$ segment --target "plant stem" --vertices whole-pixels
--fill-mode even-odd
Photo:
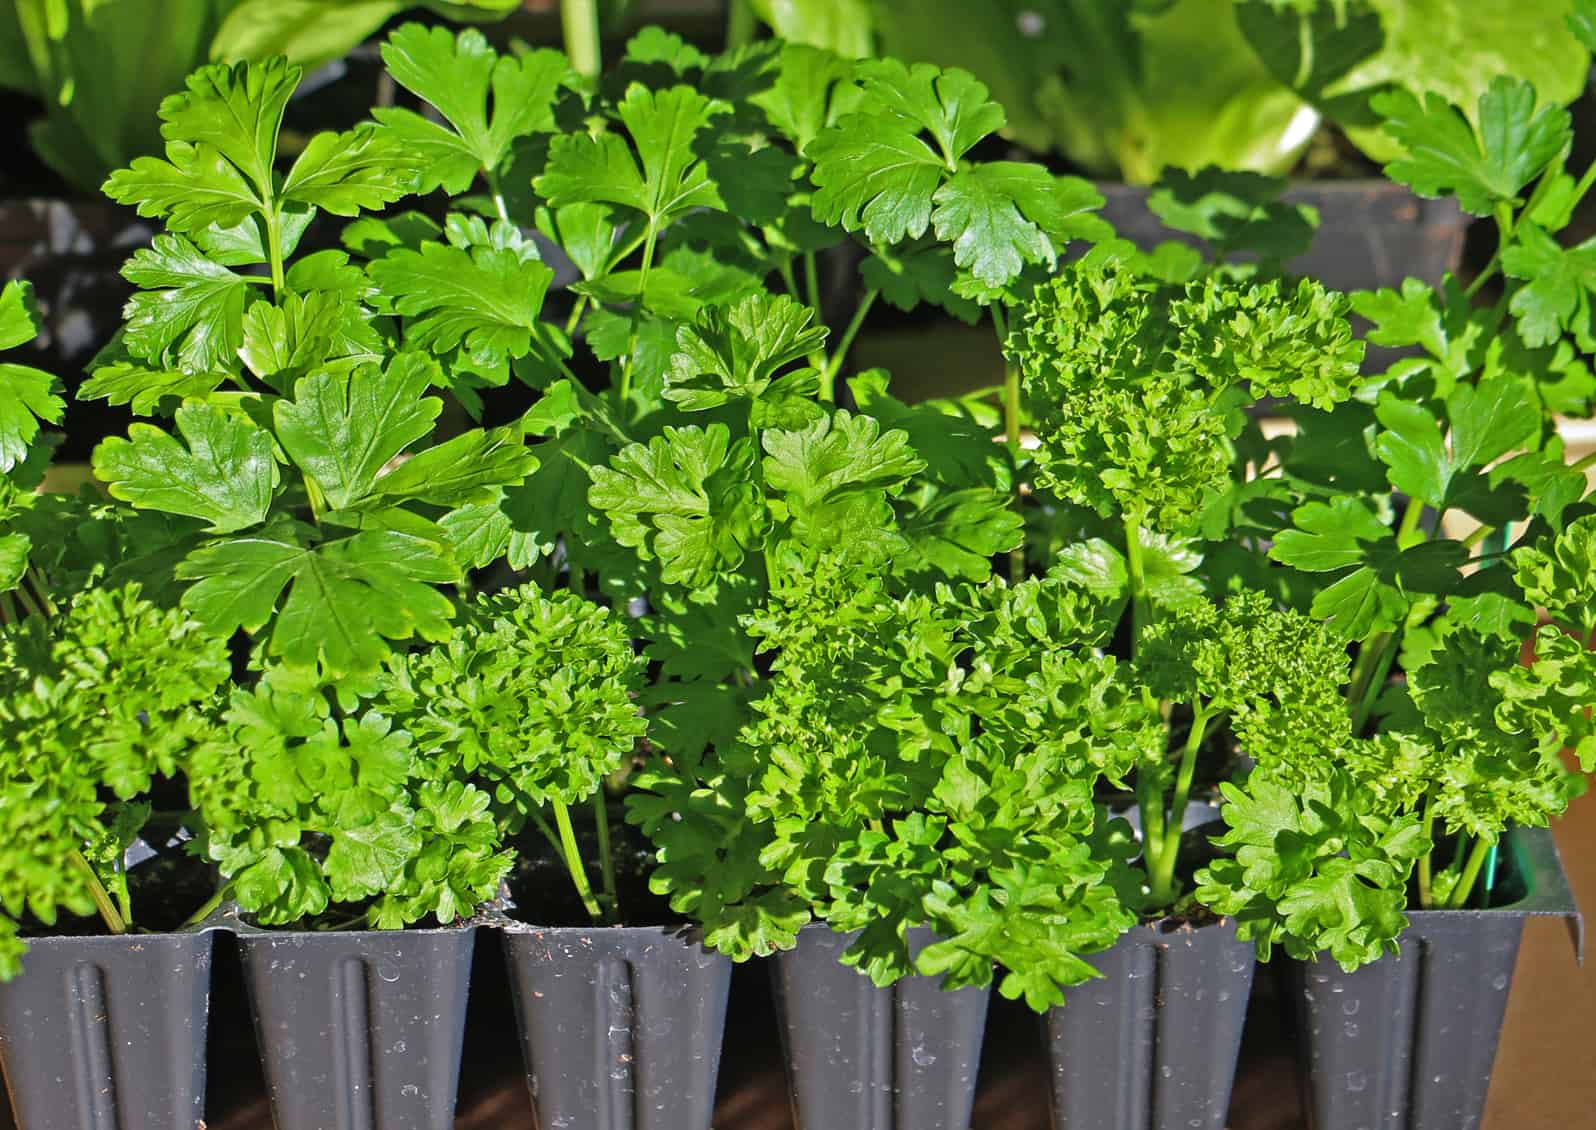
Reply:
[[[875,288],[867,290],[840,338],[836,350],[832,353],[822,374],[820,394],[823,402],[832,403],[835,399],[835,382],[854,340],[879,293]]]
[[[224,883],[208,900],[185,921],[183,925],[185,928],[197,925],[213,914],[221,904],[231,884]]]
[[[1410,498],[1397,532],[1396,538],[1399,548],[1408,549],[1414,543],[1414,535],[1421,532],[1420,527],[1425,507],[1422,502],[1414,498]],[[1417,539],[1424,540],[1422,536]]]
[[[725,46],[728,51],[745,46],[753,42],[756,30],[755,16],[749,0],[728,0],[728,5],[725,35]]]
[[[1421,855],[1417,864],[1417,880],[1419,901],[1421,909],[1429,909],[1432,904],[1432,868],[1434,813],[1433,796],[1433,787],[1426,795],[1423,802],[1424,810],[1422,825],[1425,840],[1432,846]]]
[[[1150,614],[1146,601],[1146,587],[1144,563],[1139,535],[1141,514],[1127,514],[1124,523],[1126,542],[1126,557],[1132,608],[1131,654],[1134,659],[1141,632],[1150,620]]]
[[[1582,457],[1571,465],[1571,469],[1577,471],[1584,471],[1596,465],[1596,450],[1593,451]]]
[[[126,880],[125,869],[118,865],[117,871],[118,881],[115,890],[115,894],[121,917],[124,922],[132,923],[133,915],[131,904],[131,897]]]
[[[49,595],[49,588],[41,571],[37,566],[30,565],[27,570],[27,577],[32,583],[34,593],[46,614],[53,617],[59,611]]]
[[[1156,786],[1157,774],[1139,770],[1137,786],[1137,800],[1142,827],[1143,862],[1149,878],[1159,870],[1164,843],[1165,825],[1165,815],[1162,791]]]
[[[581,76],[591,79],[597,78],[602,68],[601,44],[598,5],[597,0],[561,0],[562,29],[566,51],[574,70]]]
[[[486,169],[485,174],[498,217],[502,222],[510,223],[510,218],[500,182],[496,170]]]
[[[274,201],[265,208],[266,226],[266,239],[274,298],[280,299],[285,288],[285,275],[283,257],[281,246],[280,218]]]
[[[806,251],[803,256],[806,296],[808,304],[816,313],[817,317],[822,316],[816,257],[814,251]]]
[[[619,909],[618,891],[615,867],[612,853],[611,836],[604,788],[601,783],[593,798],[602,881],[609,916],[612,921],[618,917]]]
[[[1353,736],[1361,736],[1380,693],[1384,688],[1398,652],[1397,640],[1401,637],[1399,633],[1395,635],[1383,634],[1383,641],[1378,659],[1374,664],[1362,693],[1355,699],[1356,707],[1353,717]],[[1364,656],[1360,650],[1360,662]]]
[[[1477,546],[1497,530],[1494,526],[1481,526],[1464,538],[1461,544],[1466,548],[1472,549]]]
[[[1174,874],[1183,828],[1183,821],[1197,762],[1197,756],[1210,724],[1216,714],[1200,709],[1194,716],[1182,754],[1167,822],[1163,832],[1163,843],[1159,853],[1157,869],[1150,874],[1150,896],[1155,905],[1163,906],[1173,901],[1174,889]]]
[[[580,858],[568,807],[561,801],[551,800],[559,833],[560,852],[584,907],[595,924],[602,923],[604,915],[594,894],[584,866]]]
[[[25,613],[43,617],[42,610],[23,585],[19,584],[12,592],[22,606]]]
[[[581,294],[573,305],[572,311],[566,322],[565,329],[567,336],[572,335],[575,331],[588,302],[588,297]]]
[[[1463,909],[1467,905],[1483,865],[1495,844],[1483,837],[1479,837],[1470,850],[1460,878],[1454,886],[1447,904],[1450,909]]]
[[[114,935],[127,934],[130,924],[119,912],[94,869],[80,851],[74,850],[68,854],[68,863],[84,877],[88,883],[90,895],[109,932]]]

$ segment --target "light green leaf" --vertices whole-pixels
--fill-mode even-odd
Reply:
[[[394,500],[408,499],[449,507],[491,502],[503,487],[515,485],[538,468],[538,460],[515,428],[497,428],[489,430],[474,429],[410,457],[376,482],[377,493]]]
[[[240,530],[264,521],[279,480],[271,434],[248,420],[206,404],[190,403],[176,411],[175,422],[181,440],[152,425],[137,423],[130,425],[128,438],[108,437],[93,452],[94,471],[113,496],[136,506],[203,519],[212,531],[222,533]]]
[[[421,167],[422,155],[377,131],[375,126],[364,124],[344,133],[320,132],[311,138],[290,169],[280,191],[281,202],[317,208],[336,215],[354,217],[364,210],[378,210],[408,194]]]
[[[304,528],[279,523],[257,535],[224,540],[194,551],[177,568],[179,578],[197,582],[182,596],[185,607],[217,634],[230,635],[240,628],[256,634],[274,619],[268,653],[300,668],[321,664],[330,676],[374,670],[388,652],[387,640],[446,638],[453,609],[451,601],[433,586],[457,580],[457,570],[438,545],[404,533],[376,529],[318,545],[306,545]]]
[[[405,109],[385,108],[374,113],[387,131],[425,159],[420,186],[425,192],[441,185],[454,195],[465,192],[480,171],[496,171],[509,156],[511,143],[520,137],[556,131],[553,109],[557,93],[571,72],[562,53],[544,49],[500,57],[475,28],[452,34],[445,28],[408,24],[395,31],[381,47],[389,73],[401,85],[436,108],[448,123],[447,127]]]
[[[1529,82],[1501,74],[1479,98],[1478,133],[1460,109],[1431,94],[1422,100],[1402,90],[1376,95],[1371,104],[1385,120],[1384,129],[1406,149],[1406,155],[1386,164],[1386,173],[1426,197],[1454,193],[1463,209],[1473,215],[1490,215],[1496,203],[1518,203],[1520,192],[1562,151],[1570,138],[1569,113],[1556,105],[1536,108],[1536,90]]]
[[[536,192],[557,208],[576,203],[611,203],[637,210],[657,229],[676,216],[696,208],[723,209],[719,193],[694,147],[698,134],[729,108],[683,85],[656,92],[634,82],[616,108],[616,114],[631,139],[631,145],[618,133],[561,135],[551,145],[547,168],[535,183]]]
[[[476,355],[497,364],[532,353],[542,329],[538,316],[553,273],[547,266],[519,251],[489,247],[461,248],[429,242],[416,251],[399,247],[370,265],[372,277],[392,299],[396,310],[412,319],[406,323],[406,341],[422,349],[445,351],[464,345]]]
[[[235,366],[243,331],[243,312],[251,288],[244,277],[210,260],[194,244],[177,235],[156,236],[150,248],[139,250],[121,271],[124,277],[142,289],[129,300],[123,341],[131,354],[158,367],[179,369],[187,373],[227,371]]]
[[[319,487],[334,510],[345,510],[372,494],[383,468],[411,445],[430,433],[443,402],[424,393],[441,378],[436,365],[423,355],[406,353],[398,355],[385,369],[370,365],[345,374],[319,372],[298,382],[292,399],[279,400],[273,408],[278,437],[288,455]]]

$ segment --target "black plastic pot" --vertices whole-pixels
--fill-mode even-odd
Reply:
[[[796,949],[779,955],[773,962],[775,998],[782,1025],[788,1082],[797,1130],[969,1130],[990,992],[972,988],[943,993],[938,978],[910,977],[884,989],[839,959],[857,934],[839,934],[820,924],[801,929]],[[935,939],[929,929],[910,930],[911,949],[917,951]]]
[[[195,1130],[204,1120],[207,1013],[210,990],[212,935],[209,930],[162,934],[31,938],[22,976],[0,986],[0,1065],[20,1130]]]
[[[459,1075],[474,938],[474,927],[425,930],[320,932],[270,932],[240,928],[239,944],[277,1130],[452,1130]]]
[[[1303,1080],[1310,1125],[1316,1130],[1474,1130],[1481,1122],[1524,923],[1531,916],[1567,917],[1577,952],[1582,950],[1582,924],[1549,830],[1525,828],[1506,836],[1508,866],[1506,904],[1483,910],[1413,912],[1398,955],[1385,957],[1348,974],[1328,959],[1292,964],[1302,1017]]]
[[[533,1106],[545,1130],[710,1130],[732,970],[732,961],[665,927],[535,928],[507,921],[501,924]]]
[[[1311,250],[1287,265],[1293,272],[1318,279],[1331,289],[1344,290],[1400,286],[1402,279],[1410,276],[1434,283],[1459,264],[1468,220],[1452,200],[1428,200],[1414,196],[1405,186],[1381,179],[1295,182],[1283,196],[1287,201],[1312,205],[1319,212],[1319,226]],[[1170,239],[1197,244],[1195,237],[1170,231],[1147,207],[1148,188],[1101,182],[1096,186],[1106,199],[1103,215],[1121,235],[1146,248]]]
[[[1046,1021],[1055,1130],[1219,1130],[1225,1123],[1255,965],[1254,946],[1237,938],[1234,923],[1228,919],[1196,927],[1168,922],[1136,927],[1107,950],[1088,959],[1105,976],[1068,990],[1066,1006],[1049,1011]]]

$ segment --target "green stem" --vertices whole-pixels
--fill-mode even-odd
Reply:
[[[591,79],[597,78],[602,69],[602,59],[598,4],[596,0],[561,0],[562,29],[566,51],[574,70],[581,76]]]
[[[121,915],[93,868],[79,850],[73,850],[68,855],[68,863],[86,879],[91,897],[110,934],[117,935],[127,934],[129,927],[128,920]]]
[[[125,869],[120,865],[116,868],[118,881],[114,892],[116,897],[122,920],[131,924],[133,917],[130,892],[126,880]]]
[[[1005,437],[1015,471],[1013,501],[1016,511],[1020,513],[1023,527],[1023,498],[1018,474],[1021,462],[1020,376],[1018,368],[1013,362],[1006,362],[1003,402]],[[1018,584],[1025,580],[1026,554],[1023,536],[1020,544],[1009,552],[1009,578],[1011,583]]]
[[[562,802],[553,799],[552,804],[559,833],[561,854],[584,907],[596,925],[604,920],[603,912],[594,894],[579,853],[568,807]]]
[[[1577,471],[1584,471],[1596,465],[1596,449],[1582,457],[1571,465],[1571,469]]]
[[[1515,228],[1512,207],[1506,203],[1495,206],[1494,218],[1498,231],[1497,246],[1491,258],[1486,265],[1464,291],[1465,297],[1473,298],[1487,281],[1495,277],[1502,265],[1502,254],[1513,238]]]
[[[728,51],[745,46],[753,42],[756,30],[755,16],[750,0],[729,0],[725,36],[725,46]]]
[[[21,618],[9,593],[0,593],[0,617],[5,623],[12,624],[20,622]]]
[[[1187,807],[1199,752],[1210,723],[1217,714],[1199,710],[1194,716],[1182,754],[1156,871],[1150,875],[1150,896],[1155,906],[1166,906],[1174,900],[1174,875],[1183,827],[1184,814]]]
[[[879,293],[876,289],[868,289],[839,340],[837,348],[831,355],[822,376],[820,393],[823,400],[828,403],[834,402],[836,378],[857,335]]]
[[[783,260],[778,263],[776,268],[785,288],[793,299],[800,302],[805,300],[792,269],[792,264],[790,260]],[[823,367],[816,364],[816,368]]]
[[[588,297],[584,295],[579,295],[565,326],[565,332],[568,337],[574,333],[588,302]]]
[[[46,614],[53,617],[57,614],[58,610],[51,598],[49,592],[49,588],[42,573],[36,565],[30,565],[27,570],[27,577],[32,583],[33,591]]]
[[[1419,535],[1417,541],[1425,540],[1420,527],[1425,507],[1420,500],[1410,497],[1397,533],[1398,548],[1410,548],[1415,542],[1415,534]]]
[[[1391,633],[1381,632],[1371,637],[1363,643],[1353,664],[1350,676],[1347,698],[1349,703],[1356,704],[1360,702],[1386,649],[1390,645]]]
[[[611,844],[611,837],[605,793],[602,784],[594,795],[593,801],[602,879],[608,913],[612,921],[618,917],[619,907],[617,879]]]
[[[498,217],[502,222],[510,223],[510,217],[496,170],[489,169],[485,171],[490,191]]]
[[[202,922],[212,914],[221,904],[230,888],[230,884],[224,883],[209,899],[184,922],[184,928],[195,926]]]
[[[1491,841],[1481,837],[1475,841],[1469,852],[1460,878],[1454,886],[1447,904],[1450,909],[1462,909],[1467,906],[1475,884],[1482,868],[1494,845]]]
[[[1423,798],[1424,812],[1422,825],[1425,842],[1431,845],[1417,861],[1417,880],[1419,901],[1421,909],[1429,909],[1432,904],[1432,871],[1434,811],[1433,789]]]
[[[1143,865],[1150,879],[1159,870],[1165,835],[1165,815],[1162,791],[1157,787],[1158,773],[1147,771],[1147,765],[1138,773],[1137,800],[1142,825]],[[1162,768],[1155,763],[1151,768],[1157,769]]]
[[[556,853],[563,857],[563,849],[559,838],[550,825],[536,809],[531,809],[529,813],[534,824]]]
[[[42,610],[23,585],[19,584],[13,591],[17,600],[22,606],[25,614],[43,616]]]
[[[816,258],[815,253],[811,251],[806,251],[803,256],[806,294],[808,305],[816,312],[816,316],[820,318],[822,309],[821,305]]]
[[[1356,709],[1353,716],[1353,736],[1361,736],[1380,693],[1384,688],[1399,650],[1397,642],[1400,637],[1399,633],[1395,635],[1386,635],[1377,660],[1374,664],[1361,694],[1356,697]],[[1360,651],[1360,662],[1364,654]]]
[[[1465,548],[1473,549],[1495,532],[1496,527],[1482,525],[1462,540],[1462,544]]]
[[[274,297],[280,299],[285,288],[285,276],[283,256],[281,247],[280,219],[274,202],[266,206],[266,238]]]
[[[1142,548],[1139,535],[1140,527],[1140,514],[1127,514],[1124,523],[1126,542],[1126,557],[1131,599],[1132,617],[1131,654],[1134,659],[1141,633],[1150,621],[1150,611],[1147,605],[1145,571]]]

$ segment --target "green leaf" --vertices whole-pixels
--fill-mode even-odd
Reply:
[[[371,276],[392,300],[395,308],[410,319],[406,324],[406,341],[420,348],[441,352],[463,346],[495,365],[528,355],[542,338],[543,328],[538,318],[553,272],[525,251],[488,247],[460,248],[428,241],[418,252],[399,247],[370,265]]]
[[[312,136],[290,169],[280,189],[279,198],[284,204],[312,207],[340,216],[356,216],[363,210],[378,210],[410,193],[421,159],[415,151],[383,134],[367,123],[343,133],[322,132]]]
[[[366,334],[368,329],[361,310],[333,291],[312,290],[304,294],[286,293],[278,303],[259,301],[252,304],[244,315],[239,356],[250,371],[277,390],[285,391],[310,370],[322,366],[345,368],[363,361],[377,362],[379,342]],[[332,354],[356,343],[348,339],[351,328],[367,339],[359,343],[360,355],[334,358]]]
[[[163,403],[171,400],[202,399],[216,389],[226,378],[224,373],[214,371],[195,373],[150,368],[130,361],[118,361],[95,369],[92,376],[79,387],[77,395],[82,400],[103,399],[115,406],[127,405],[135,415],[146,416],[155,414]]]
[[[94,450],[94,472],[114,496],[137,506],[200,518],[212,531],[224,534],[264,522],[279,480],[271,434],[249,421],[210,405],[191,403],[179,409],[174,417],[180,440],[154,426],[138,423],[130,426],[128,438],[109,437]]]
[[[65,406],[54,378],[43,370],[11,363],[0,363],[0,472],[10,472],[25,459],[29,448],[38,436],[40,421],[60,424]],[[32,340],[38,332],[39,324],[30,286],[26,282],[11,281],[0,292],[0,350],[13,348]]]
[[[664,395],[690,412],[716,407],[733,399],[758,399],[781,369],[823,347],[828,330],[812,324],[815,312],[786,296],[754,293],[728,306],[709,307],[696,322],[677,329],[678,352],[672,355]]]
[[[396,531],[372,530],[316,545],[305,544],[306,531],[291,524],[278,524],[256,535],[221,541],[194,551],[178,567],[177,576],[195,582],[183,596],[183,605],[216,634],[229,635],[240,628],[255,634],[274,620],[267,652],[297,667],[314,667],[319,662],[330,677],[374,670],[389,651],[385,640],[440,639],[448,636],[453,603],[433,586],[456,581],[458,571],[436,544]]]
[[[408,458],[376,482],[376,491],[391,499],[406,499],[450,507],[494,501],[503,487],[517,484],[538,468],[538,460],[516,428],[474,429]]]
[[[1454,470],[1446,450],[1446,437],[1435,417],[1422,405],[1385,391],[1377,404],[1376,414],[1384,430],[1375,439],[1375,450],[1389,469],[1391,484],[1418,502],[1438,507],[1445,503]]]
[[[421,847],[421,838],[414,826],[414,812],[400,805],[393,806],[364,822],[339,826],[334,832],[324,865],[332,896],[341,901],[354,901],[380,894],[395,883],[405,866]]]
[[[1229,171],[1208,167],[1194,173],[1178,169],[1167,169],[1159,186],[1148,196],[1148,208],[1170,228],[1194,234],[1208,241],[1221,259],[1237,251],[1253,251],[1268,259],[1287,260],[1305,253],[1311,246],[1319,220],[1312,206],[1286,203],[1279,199],[1289,183],[1284,179],[1242,171]]]
[[[920,137],[914,124],[897,116],[856,114],[847,116],[818,136],[805,153],[816,163],[812,175],[817,188],[810,202],[817,220],[826,224],[839,224],[849,231],[863,230],[873,244],[888,246],[923,236],[930,224],[934,196],[947,171],[937,153]]]
[[[1502,269],[1507,276],[1525,281],[1512,296],[1509,309],[1518,320],[1519,333],[1526,345],[1534,347],[1554,344],[1565,331],[1574,334],[1584,349],[1596,344],[1591,324],[1590,297],[1596,290],[1596,236],[1566,250],[1536,224],[1525,220],[1515,230],[1513,243],[1502,251]]]
[[[990,287],[1002,287],[1015,279],[1027,262],[1051,266],[1069,237],[1094,238],[1105,236],[1110,230],[1090,213],[1102,205],[1102,197],[1085,180],[1055,177],[1039,165],[1014,162],[985,162],[959,171],[932,196],[936,206],[931,218],[938,239],[952,243],[956,264]]]
[[[235,365],[242,340],[244,308],[251,289],[245,277],[213,262],[188,240],[176,235],[157,235],[150,248],[138,250],[123,269],[123,277],[143,289],[133,295],[128,304],[123,342],[130,353],[156,366],[194,373],[229,370]]]
[[[214,225],[230,228],[265,208],[273,193],[273,167],[278,133],[286,105],[300,79],[301,69],[279,58],[260,63],[216,64],[199,69],[188,77],[186,91],[168,97],[161,105],[162,133],[167,140],[166,158],[140,157],[128,168],[114,172],[105,184],[105,192],[120,203],[135,205],[142,216],[163,216],[172,230],[192,234]]]
[[[812,510],[849,492],[896,490],[925,468],[925,462],[910,448],[906,431],[894,429],[883,432],[875,418],[838,411],[800,430],[769,430],[763,436],[765,478],[770,489],[788,494],[791,507]]]
[[[425,159],[419,188],[424,192],[442,186],[454,196],[465,192],[479,172],[495,172],[506,162],[515,139],[557,131],[553,111],[557,93],[570,74],[564,55],[554,50],[537,50],[501,57],[478,30],[469,28],[452,35],[447,28],[408,24],[395,31],[380,48],[390,76],[412,93],[432,105],[449,124],[443,125],[406,109],[382,108],[373,112],[386,131]]]
[[[722,209],[721,197],[695,147],[696,137],[729,108],[683,85],[656,92],[634,82],[614,111],[631,139],[631,145],[618,133],[561,135],[551,145],[546,171],[535,181],[536,192],[557,208],[576,203],[610,203],[637,210],[656,231],[675,217],[697,208]]]
[[[443,403],[424,394],[440,378],[435,364],[423,355],[404,352],[383,368],[368,366],[343,374],[319,372],[298,382],[292,399],[278,400],[273,409],[278,438],[291,459],[316,483],[333,509],[346,510],[375,492],[378,477],[388,464],[410,446],[430,433]]]
[[[1406,148],[1406,155],[1386,165],[1387,174],[1425,196],[1456,195],[1462,208],[1473,215],[1489,216],[1498,203],[1518,204],[1520,192],[1554,160],[1570,140],[1569,113],[1558,106],[1543,106],[1536,112],[1536,90],[1529,82],[1503,75],[1495,78],[1479,99],[1478,133],[1461,111],[1433,94],[1422,100],[1401,89],[1375,96],[1371,105],[1385,120],[1385,130]]]
[[[718,572],[738,568],[746,552],[759,548],[767,521],[758,491],[750,481],[754,454],[752,442],[745,438],[732,442],[729,428],[719,423],[707,427],[667,428],[646,445],[634,444],[622,449],[606,466],[591,466],[590,505],[608,515],[617,542],[660,560],[663,581],[698,586],[708,584]]]
[[[854,65],[830,51],[782,37],[786,40],[780,51],[777,76],[770,88],[755,93],[750,100],[763,109],[774,126],[791,141],[796,152],[803,153],[818,134],[859,103],[860,91],[852,81]]]

